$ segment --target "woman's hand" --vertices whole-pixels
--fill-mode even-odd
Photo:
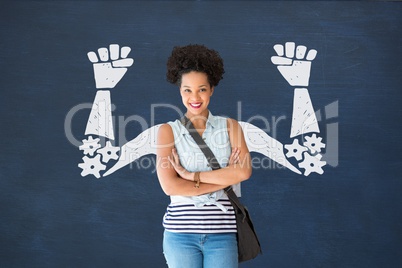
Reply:
[[[175,148],[173,149],[172,150],[172,154],[168,158],[170,162],[179,176],[184,179],[191,181],[193,181],[195,173],[187,171],[184,167],[183,168],[180,162],[179,156]],[[229,159],[228,165],[233,165],[238,164],[240,160],[239,161],[240,149],[238,148],[233,148]]]
[[[198,188],[194,187],[194,174],[187,171],[181,166],[177,155],[176,160],[172,153],[172,149],[174,149],[174,136],[172,128],[169,124],[164,124],[159,128],[157,140],[157,162],[156,166],[158,178],[162,189],[166,195],[171,196],[177,195],[188,196],[198,196],[204,194],[211,193],[222,189],[229,185],[214,184],[203,182],[201,187]],[[192,180],[183,179],[182,177],[187,177]],[[178,170],[181,174],[182,178],[178,173]],[[173,163],[169,160],[172,159]]]
[[[172,149],[172,154],[168,158],[171,164],[177,173],[180,177],[187,180],[192,181],[194,180],[194,173],[188,171],[181,165],[179,157],[175,148]]]

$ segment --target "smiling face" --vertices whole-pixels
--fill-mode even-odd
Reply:
[[[187,109],[187,117],[190,118],[194,116],[199,116],[208,117],[208,107],[210,99],[213,93],[214,88],[213,88],[208,81],[208,78],[206,74],[202,72],[191,71],[191,72],[183,74],[181,78],[181,82],[180,91],[183,103]]]

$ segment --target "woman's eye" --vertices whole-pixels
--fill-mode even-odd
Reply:
[[[201,92],[205,92],[206,90],[206,88],[204,88],[200,89]]]

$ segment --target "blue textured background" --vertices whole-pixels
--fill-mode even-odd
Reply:
[[[252,179],[243,184],[243,200],[250,208],[265,253],[240,267],[401,267],[402,226],[401,127],[402,108],[401,75],[401,48],[402,4],[395,2],[257,2],[234,1],[205,2],[53,1],[0,1],[0,192],[0,267],[164,267],[161,220],[169,198],[163,194],[153,169],[125,168],[105,178],[81,177],[77,164],[81,162],[82,152],[67,140],[64,130],[64,120],[70,109],[79,103],[91,103],[96,93],[91,65],[86,56],[86,52],[114,43],[130,46],[135,63],[111,94],[116,116],[138,115],[150,121],[150,105],[160,103],[181,105],[177,89],[165,81],[165,63],[173,46],[191,43],[202,43],[219,51],[225,61],[226,73],[212,100],[211,111],[237,118],[237,102],[242,102],[242,121],[258,115],[270,118],[284,115],[289,119],[279,122],[277,139],[288,143],[293,91],[270,61],[275,44],[291,41],[319,50],[313,64],[309,90],[315,108],[320,109],[335,101],[339,101],[339,117],[321,123],[339,122],[339,165],[335,167],[326,166],[324,175],[299,176],[290,171],[276,168],[254,170]],[[89,109],[78,112],[73,119],[73,134],[82,140]],[[158,110],[156,124],[174,119],[176,115],[171,111]],[[141,130],[138,124],[130,123],[123,134],[129,139],[134,138]]]

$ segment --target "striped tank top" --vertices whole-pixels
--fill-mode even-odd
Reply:
[[[222,189],[215,192],[198,196],[171,196],[171,202],[168,206],[163,219],[163,225],[166,231],[180,233],[237,233],[235,216],[233,208],[227,196]],[[173,131],[176,149],[183,167],[191,172],[212,170],[209,166],[208,161],[185,127],[181,123],[179,119],[173,122],[168,122]],[[206,128],[202,136],[207,145],[211,148],[221,167],[227,166],[231,152],[231,148],[227,128],[227,119],[219,116],[214,116],[209,112]],[[232,187],[239,197],[240,195],[240,183]]]

